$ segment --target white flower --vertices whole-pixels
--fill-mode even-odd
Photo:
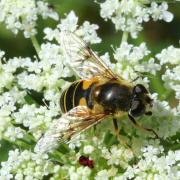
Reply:
[[[54,168],[55,166],[57,170],[57,165],[54,166],[51,162],[47,160],[47,155],[38,155],[31,152],[27,150],[25,150],[21,152],[17,149],[13,150],[15,151],[9,151],[9,154],[8,159],[6,162],[2,162],[1,164],[2,168],[0,170],[0,177],[2,180],[5,175],[6,179],[18,179],[18,180],[23,178],[24,179],[41,179],[46,175],[54,173]]]
[[[24,73],[19,74],[17,78],[18,79],[18,83],[21,87],[31,89],[29,90],[33,89],[31,90],[41,91],[44,85],[44,77],[42,77],[38,75],[32,74],[27,74],[26,72],[22,72]]]
[[[126,168],[128,164],[128,160],[129,162],[133,157],[132,151],[131,153],[130,150],[126,150],[124,147],[120,146],[115,146],[115,145],[111,147],[110,150],[106,149],[107,148],[102,148],[102,157],[108,160],[107,163],[109,165],[120,165],[122,168]]]
[[[105,19],[110,18],[114,12],[118,9],[119,5],[119,0],[106,0],[105,2],[100,4],[101,11],[100,12],[101,17],[103,17]]]
[[[143,8],[140,6],[136,6],[135,11],[135,12],[134,16],[137,17],[137,21],[138,23],[142,23],[144,20],[144,22],[148,22],[150,18],[149,15],[149,9],[145,8]]]
[[[114,54],[114,58],[118,61],[122,61],[128,59],[129,54],[133,46],[133,45],[126,43],[128,42],[124,42],[119,46],[121,47],[117,48]]]
[[[115,29],[118,30],[120,30],[125,31],[126,29],[126,18],[124,16],[118,15],[114,17],[112,17],[112,21],[115,25]]]
[[[99,27],[98,25],[92,24],[91,24],[87,21],[85,21],[82,26],[80,26],[78,30],[76,32],[77,35],[84,37],[85,38],[83,38],[85,42],[89,42],[93,44],[96,43],[100,43],[101,41],[101,40],[97,35],[96,31]]]
[[[91,24],[87,21],[86,21],[80,26],[78,26],[78,18],[75,14],[74,11],[71,11],[70,13],[66,15],[66,18],[62,19],[60,23],[60,24],[57,25],[57,29],[52,30],[51,28],[46,28],[44,31],[46,35],[45,38],[46,39],[50,40],[50,41],[54,39],[59,43],[61,43],[60,40],[61,39],[60,35],[60,31],[69,31],[73,32],[84,39],[86,43],[97,43],[101,42],[101,40],[97,35],[96,31],[99,27],[99,26],[95,24]]]
[[[109,53],[106,53],[103,55],[99,57],[103,60],[104,63],[105,61],[106,65],[112,69],[114,69],[115,65],[115,64],[111,62]]]
[[[161,67],[159,64],[155,63],[155,59],[154,58],[150,58],[149,61],[145,62],[141,63],[143,64],[138,64],[134,66],[134,69],[139,72],[150,72],[151,74],[155,75],[157,71],[158,71],[162,68]]]
[[[161,53],[157,54],[156,57],[160,62],[161,65],[168,63],[173,64],[179,64],[180,62],[180,48],[175,48],[175,47],[171,45],[172,46],[170,46],[167,48],[162,50]]]
[[[48,3],[42,1],[38,1],[37,4],[37,9],[39,14],[42,15],[43,18],[45,19],[49,17],[57,21],[59,20],[59,16],[57,12],[56,14],[55,10],[54,12],[52,8],[50,8]]]
[[[150,12],[152,17],[154,21],[160,20],[164,19],[163,20],[167,22],[171,22],[173,18],[173,14],[167,11],[168,7],[168,6],[167,2],[163,2],[162,4],[158,6],[159,5],[155,2],[152,2],[151,5]]]
[[[165,139],[172,136],[176,135],[180,128],[180,122],[178,121],[179,117],[179,115],[176,111],[176,109],[171,109],[168,102],[166,101],[159,101],[157,98],[157,94],[153,94],[152,96],[153,102],[153,109],[152,107],[153,117],[155,118],[152,118],[153,120],[156,119],[156,123],[160,124],[158,125],[158,135],[163,138]]]
[[[14,79],[14,77],[12,73],[5,72],[1,71],[0,74],[0,83],[1,81],[0,86],[0,92],[4,91],[3,90],[3,88],[7,88],[8,89],[11,85]]]
[[[55,113],[52,113],[52,114],[47,111],[51,111],[46,108],[47,107],[42,106],[38,108],[33,105],[24,105],[18,112],[14,112],[13,115],[14,118],[16,123],[18,124],[22,124],[26,127],[28,127],[30,132],[33,134],[36,139],[38,139],[47,127],[51,124],[52,118],[52,117],[57,115],[57,112],[53,111]]]
[[[9,139],[10,141],[14,141],[18,138],[22,138],[25,133],[25,131],[18,127],[14,127],[12,123],[13,122],[13,118],[11,116],[13,112],[17,109],[16,106],[17,102],[20,105],[24,103],[25,102],[24,98],[26,94],[24,91],[19,91],[17,87],[15,87],[10,90],[10,91],[3,93],[0,97],[0,127],[0,139],[4,138],[2,137]]]
[[[136,71],[141,72],[149,72],[152,74],[156,74],[156,71],[160,70],[160,65],[156,63],[154,63],[154,59],[152,58],[149,59],[149,61],[143,61],[144,57],[145,57],[150,54],[150,50],[149,50],[144,42],[143,42],[138,46],[134,46],[131,44],[126,43],[128,42],[122,42],[119,48],[115,49],[114,56],[114,57],[117,61],[117,62],[113,67],[111,64],[112,70],[113,68],[115,72],[126,79],[131,79],[131,80],[135,79],[138,75],[136,72]],[[142,81],[141,83],[147,83],[148,81],[147,77],[145,77]],[[136,83],[140,82],[139,79]]]
[[[52,102],[57,102],[57,99],[61,98],[60,97],[60,93],[54,90],[50,89],[49,89],[45,91],[44,94],[44,99],[45,99]],[[64,82],[61,83],[64,84]],[[62,86],[61,87],[62,89]]]
[[[162,80],[164,81],[165,85],[165,87],[169,89],[173,89],[174,90],[176,94],[176,98],[179,99],[180,99],[180,65],[175,66],[172,70],[171,68],[171,70],[167,68],[164,75],[162,75]]]
[[[76,135],[76,136],[72,138],[68,145],[70,149],[74,150],[76,147],[80,147],[81,145],[81,143],[82,135]]]
[[[23,137],[25,133],[25,131],[18,127],[17,128],[13,126],[9,126],[4,134],[5,137],[9,138],[10,141],[14,141],[18,138],[23,138]]]
[[[133,39],[137,38],[137,33],[143,29],[141,25],[140,25],[136,19],[130,19],[130,17],[127,21],[127,25],[125,26],[127,26],[125,30],[125,31],[130,32],[132,38],[135,38]]]
[[[39,56],[41,60],[39,63],[39,67],[42,69],[46,72],[52,71],[51,70],[52,66],[54,65],[58,66],[59,71],[62,71],[63,65],[63,58],[62,56],[60,47],[58,45],[49,43],[45,43],[41,45],[41,49],[39,53]],[[60,75],[62,73],[59,73],[59,77]]]
[[[58,27],[61,31],[65,31],[65,30],[73,32],[75,31],[78,25],[77,26],[78,21],[78,17],[75,15],[74,11],[71,11],[66,17],[65,19],[61,19],[61,22],[58,26]]]
[[[94,147],[90,145],[86,145],[85,147],[84,145],[84,150],[83,150],[85,154],[90,154],[94,151]]]
[[[45,36],[44,39],[46,39],[50,41],[52,41],[52,40],[57,38],[59,35],[59,30],[57,29],[52,30],[52,29],[47,27],[47,28],[44,29]]]
[[[5,54],[5,52],[1,50],[0,51],[0,61],[2,59]]]
[[[173,89],[174,90],[176,94],[176,98],[179,99],[180,99],[180,84],[179,86],[180,80],[180,64],[179,66],[180,60],[180,48],[176,48],[172,46],[170,46],[167,48],[162,50],[161,53],[157,54],[156,57],[160,62],[161,65],[166,65],[166,69],[164,74],[162,76],[162,80],[164,81],[165,85],[165,87],[169,89]],[[169,66],[169,64],[172,64],[174,67],[170,69]]]
[[[134,62],[138,62],[137,61],[142,59],[150,53],[150,52],[147,48],[145,43],[141,43],[138,47],[133,47],[131,54],[130,52],[128,59],[132,62],[130,63]]]
[[[120,0],[122,1],[114,0],[106,0],[104,3],[100,3],[100,7],[101,9],[100,13],[101,17],[105,19],[105,20],[110,19],[115,25],[116,30],[120,30],[125,31],[130,33],[132,38],[137,38],[137,33],[143,29],[142,24],[144,22],[148,22],[150,18],[151,15],[153,19],[153,20],[157,21],[158,20],[164,20],[168,22],[172,21],[173,17],[172,12],[171,14],[168,10],[167,12],[168,7],[167,3],[163,2],[162,4],[158,6],[157,3],[153,2],[151,3],[151,7],[146,6],[142,3],[138,1],[132,0]]]
[[[119,62],[127,61],[128,63],[132,64],[132,63],[134,64],[138,62],[139,60],[143,59],[143,57],[148,55],[150,52],[147,48],[145,43],[142,43],[138,46],[134,46],[131,44],[126,43],[128,42],[124,42],[119,46],[121,47],[117,48],[114,54],[114,58]]]
[[[171,151],[169,151],[167,156],[166,157],[163,153],[162,155],[162,150],[161,148],[159,149],[152,146],[150,146],[143,149],[143,157],[137,164],[132,167],[128,167],[127,171],[124,174],[124,178],[146,179],[150,178],[155,177],[158,179],[167,179],[167,177],[169,177],[173,179],[178,176],[178,172],[177,168],[173,168],[175,167],[176,160],[176,154]],[[177,150],[176,153],[178,152]]]
[[[7,63],[5,64],[3,64],[3,68],[5,72],[9,73],[13,73],[16,72],[17,68],[21,67],[25,67],[23,66],[25,63],[26,62],[30,62],[32,63],[30,58],[26,57],[28,58],[24,58],[18,57],[20,58],[15,57],[14,58],[8,59]]]
[[[99,171],[96,176],[95,179],[96,180],[103,180],[101,179],[105,180],[108,180],[109,178],[109,176],[108,171],[104,169],[104,170]]]
[[[91,171],[90,168],[86,167],[80,167],[76,169],[75,169],[73,165],[72,167],[68,168],[68,172],[70,180],[78,180],[80,179],[85,180],[90,178]]]
[[[36,22],[38,18],[38,15],[40,15],[44,18],[50,17],[56,20],[58,20],[58,14],[54,12],[50,9],[48,7],[48,3],[45,3],[41,1],[36,2],[35,0],[25,0],[27,1],[20,0],[16,0],[12,2],[11,0],[2,0],[0,3],[0,10],[1,8],[0,17],[0,22],[4,22],[6,26],[6,28],[11,30],[12,32],[16,34],[21,30],[23,30],[25,38],[28,38],[33,35],[37,33],[36,28]]]
[[[109,179],[114,177],[116,175],[117,171],[118,170],[114,167],[112,167],[112,168],[107,170],[105,169],[102,170],[98,172],[96,176],[95,175],[95,180],[103,180],[101,179],[105,180],[109,180]]]
[[[135,1],[133,0],[127,0],[129,1],[125,0],[122,0],[119,8],[122,10],[120,11],[126,15],[128,15],[129,13],[133,13],[132,12],[135,8],[137,5]]]

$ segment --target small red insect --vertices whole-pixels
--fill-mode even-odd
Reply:
[[[90,168],[94,168],[94,164],[93,160],[90,160],[89,158],[82,155],[82,156],[79,157],[79,164],[84,166],[88,166]]]

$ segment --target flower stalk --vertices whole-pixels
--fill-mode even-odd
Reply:
[[[33,35],[30,37],[34,48],[35,48],[36,53],[39,54],[40,49],[41,49],[36,37],[36,36]]]
[[[122,35],[122,37],[121,44],[125,42],[127,42],[128,38],[128,32],[126,31],[124,31]]]

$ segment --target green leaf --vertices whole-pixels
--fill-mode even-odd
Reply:
[[[63,154],[65,154],[69,153],[70,150],[67,144],[65,144],[61,143],[58,148],[57,150]]]
[[[109,131],[108,130],[104,137],[104,140],[103,141],[105,145],[109,147],[114,144],[117,144],[118,142],[115,136]]]
[[[27,104],[31,104],[29,105],[33,104],[37,104],[35,100],[29,95],[27,94],[25,97],[25,102],[26,100]]]
[[[5,161],[8,159],[8,154],[10,149],[11,150],[13,148],[13,144],[8,141],[4,140],[1,140],[0,145],[1,145],[0,148],[0,155],[1,153],[0,158],[0,162]]]

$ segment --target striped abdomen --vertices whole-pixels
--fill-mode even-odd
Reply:
[[[60,106],[63,113],[64,113],[79,105],[85,105],[91,108],[93,107],[92,92],[94,88],[94,84],[95,83],[84,80],[80,80],[73,83],[62,93],[60,100]]]

